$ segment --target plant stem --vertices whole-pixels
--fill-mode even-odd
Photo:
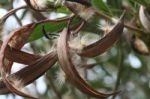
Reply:
[[[14,17],[15,17],[19,25],[22,26],[22,22],[21,21],[17,15],[18,14],[14,13]],[[15,1],[11,0],[10,2],[11,4],[10,9],[14,9],[13,6],[13,2]]]
[[[102,17],[107,20],[109,20],[113,22],[115,20],[120,20],[116,18],[113,18],[101,12],[97,11],[96,10],[96,14]],[[144,33],[146,32],[142,30],[137,28],[137,27],[132,26],[126,23],[125,22],[125,27],[131,30],[137,32],[138,32],[142,33],[140,32]]]
[[[26,6],[22,6],[14,9],[11,9],[8,13],[1,18],[0,19],[0,24],[4,24],[4,23],[8,17],[12,15],[16,12],[21,9],[26,9],[28,7]]]
[[[124,64],[123,63],[124,59],[124,55],[123,50],[121,44],[121,42],[120,42],[118,50],[118,67],[117,80],[115,85],[114,92],[117,91],[118,91],[118,89],[120,85],[121,78],[123,71]],[[115,95],[111,98],[114,99],[115,99],[116,95]]]

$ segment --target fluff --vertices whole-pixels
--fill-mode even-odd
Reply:
[[[92,17],[95,13],[92,7],[83,7],[79,12],[79,16],[82,18],[87,21],[88,20],[91,18],[92,18]]]
[[[105,21],[106,22],[102,22],[102,23],[98,25],[99,29],[101,29],[104,33],[105,35],[111,31],[113,29],[114,25],[111,25],[109,22]]]
[[[23,88],[24,84],[23,81],[15,76],[11,77],[9,79],[13,84],[15,86],[19,89]]]
[[[38,8],[46,8],[47,4],[47,1],[49,0],[32,0],[30,1],[33,6],[33,7]]]
[[[65,4],[65,0],[56,0],[55,3],[55,5],[64,5]]]
[[[59,86],[61,86],[65,83],[66,79],[66,76],[62,69],[59,69],[59,70],[56,75],[56,80]]]

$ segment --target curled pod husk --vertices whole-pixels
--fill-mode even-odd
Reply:
[[[74,13],[82,18],[87,21],[88,20],[95,14],[95,9],[93,7],[89,6],[83,5],[79,3],[67,1],[66,3],[65,1],[65,5]]]
[[[141,23],[148,33],[150,33],[150,15],[147,9],[143,6],[141,6],[139,10],[139,16]]]
[[[5,84],[2,78],[0,81],[0,94],[7,94],[11,92],[14,92],[18,94],[18,92],[15,91],[21,90],[15,87],[19,86],[23,87],[31,83],[42,75],[47,71],[56,63],[57,59],[57,57],[56,52],[52,52],[36,60],[31,64],[23,68],[15,73],[11,74],[8,76],[7,77],[8,82],[7,83],[11,83],[10,82],[13,84],[9,84],[9,87],[6,87],[6,83]],[[19,80],[21,82],[20,84],[22,85],[14,85],[14,82],[18,82],[15,80]],[[28,97],[24,95],[19,93],[19,96],[20,95],[26,97]],[[11,87],[11,90],[8,88]]]
[[[86,94],[91,95],[89,96],[95,97],[100,99],[108,97],[112,95],[114,95],[118,93],[118,92],[108,94],[99,92],[94,89],[86,83],[79,74],[74,65],[70,57],[68,42],[68,40],[70,36],[69,34],[71,33],[67,31],[69,30],[65,28],[60,35],[59,39],[58,40],[57,47],[57,51],[59,62],[63,71],[65,72],[66,76],[71,83],[78,88],[78,89]]]
[[[8,60],[5,56],[6,54],[8,44],[11,48],[14,48],[20,50],[26,42],[28,38],[32,32],[35,26],[35,24],[33,23],[26,25],[22,27],[11,33],[10,34],[4,41],[1,46],[0,53],[1,54],[0,61],[1,73],[2,79],[6,86],[10,91],[19,95],[22,96],[30,98],[35,98],[33,97],[32,96],[27,94],[21,90],[20,91],[20,86],[17,86],[19,85],[15,83],[15,81],[8,78],[10,74],[13,62],[13,61]]]
[[[28,64],[28,65],[32,63],[34,61],[40,58],[42,56],[35,55],[21,51],[17,49],[12,48],[8,45],[6,48],[5,55],[6,58],[11,61],[23,64]],[[0,47],[1,49],[2,42],[1,40],[0,43]]]
[[[87,57],[94,57],[99,55],[103,53],[115,43],[121,36],[123,31],[124,25],[124,16],[122,16],[120,20],[114,27],[106,36],[92,44],[89,45],[85,47],[81,50],[78,51],[78,53],[80,56]]]
[[[8,74],[10,73],[13,62],[13,61],[8,60],[5,56],[7,49],[7,48],[9,44],[10,48],[14,48],[19,50],[23,47],[26,42],[28,38],[32,32],[35,26],[35,24],[33,23],[31,24],[29,24],[19,28],[11,33],[7,37],[4,41],[1,46],[0,53],[1,54],[0,61],[0,67],[3,68],[4,72],[6,72]],[[3,77],[3,74],[2,75]]]

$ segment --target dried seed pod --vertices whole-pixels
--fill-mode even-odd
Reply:
[[[28,38],[32,32],[35,26],[34,22],[33,24],[31,24],[33,23],[29,24],[18,29],[14,32],[10,33],[10,34],[5,40],[1,46],[0,53],[1,53],[0,62],[0,67],[3,68],[4,72],[6,72],[6,74],[9,74],[10,73],[13,62],[8,60],[5,56],[6,49],[8,45],[12,48],[18,49],[18,50],[22,48],[22,47],[26,42]]]
[[[90,6],[86,6],[78,3],[72,2],[65,2],[65,5],[74,13],[82,18],[87,21],[88,20],[95,14],[95,9],[94,8]]]
[[[23,64],[27,64],[28,65],[32,63],[34,63],[32,62],[38,59],[42,57],[41,56],[30,54],[16,49],[12,48],[10,48],[9,45],[6,49],[5,56],[8,60],[19,63]]]
[[[143,6],[141,6],[139,10],[139,17],[141,22],[143,26],[149,34],[150,32],[150,15],[146,8]]]
[[[17,49],[12,48],[8,45],[6,48],[5,56],[8,60],[19,63],[24,64],[28,64],[29,65],[30,64],[35,60],[39,59],[41,56],[37,55],[35,55],[21,51]],[[1,47],[3,42],[1,40],[0,43],[0,49]]]
[[[11,83],[14,81],[12,81],[8,78],[10,74],[13,62],[7,59],[5,56],[6,49],[8,45],[13,48],[19,49],[18,50],[22,48],[22,47],[25,43],[33,30],[33,29],[35,26],[34,22],[33,24],[29,24],[20,28],[14,32],[11,33],[5,40],[1,46],[1,50],[0,51],[1,55],[0,60],[1,73],[3,81],[8,89],[12,92],[18,94],[18,95],[30,98],[34,98],[33,99],[35,98],[33,97],[32,96],[27,94],[19,89],[16,85],[13,84],[15,83]]]
[[[124,23],[124,16],[122,16],[120,20],[114,27],[106,36],[94,43],[85,47],[81,50],[78,51],[78,53],[80,56],[89,57],[94,57],[99,55],[103,53],[109,48],[120,38],[122,33],[123,33]]]
[[[131,42],[133,49],[137,52],[144,55],[148,55],[150,53],[148,48],[146,44],[145,45],[144,41],[139,38],[138,38],[134,36],[133,35]]]
[[[65,73],[67,78],[69,79],[67,80],[70,80],[72,84],[78,88],[78,89],[87,94],[93,97],[100,98],[105,98],[110,96],[113,95],[117,94],[118,92],[108,94],[104,93],[101,93],[97,91],[87,84],[86,81],[83,80],[81,76],[80,76],[73,63],[70,57],[68,42],[68,40],[70,36],[69,34],[71,34],[67,31],[69,30],[65,28],[60,35],[59,40],[58,38],[57,48],[57,52],[59,61],[62,69]]]
[[[16,81],[19,85],[18,81],[11,80],[6,77],[8,76],[4,77],[3,76],[3,80],[8,89],[13,93],[16,93],[21,96],[33,99],[38,99],[34,97],[21,90],[21,87],[20,89],[21,85],[16,86],[16,82],[15,84]]]
[[[0,81],[0,94],[7,94],[11,92],[11,91],[18,94],[19,95],[23,95],[24,97],[24,95],[17,92],[20,92],[21,89],[18,88],[18,86],[23,87],[31,83],[42,75],[48,70],[56,63],[57,59],[57,57],[56,52],[52,52],[38,59],[31,64],[23,68],[15,73],[11,74],[6,78],[7,80],[7,86],[6,83],[5,84],[2,78]],[[21,82],[21,83],[18,82],[22,81]],[[11,90],[9,89],[10,87],[11,89]],[[12,84],[9,84],[10,83]]]

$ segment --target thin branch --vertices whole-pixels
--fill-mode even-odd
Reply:
[[[146,32],[136,27],[132,26],[129,24],[125,23],[125,25],[124,23],[125,27],[131,30],[137,32],[144,33]],[[99,11],[96,11],[96,13],[97,15],[102,17],[107,20],[113,21],[113,18]],[[116,19],[114,20],[118,20],[120,19]]]
[[[21,21],[17,15],[18,14],[14,13],[14,17],[15,17],[19,25],[22,26],[22,22]],[[10,9],[14,9],[13,6],[13,0],[10,1],[11,4]]]
[[[118,69],[117,80],[115,86],[114,91],[118,91],[118,89],[120,85],[121,78],[123,71],[124,63],[123,65],[124,58],[124,54],[122,49],[121,42],[120,42],[119,46],[120,45],[118,49]],[[116,95],[115,95],[111,98],[114,99],[115,99]]]
[[[11,10],[5,15],[0,19],[0,24],[2,24],[6,21],[8,17],[12,15],[17,11],[21,9],[24,9],[28,7],[26,6],[22,6]]]
[[[37,11],[33,10],[30,10],[33,16],[36,20],[37,21],[41,21],[47,19],[47,17],[46,17],[41,13]]]
[[[74,17],[76,15],[72,14],[70,15],[62,18],[52,19],[48,19],[42,20],[38,22],[35,23],[37,24],[45,23],[52,22],[62,22],[67,21]]]

